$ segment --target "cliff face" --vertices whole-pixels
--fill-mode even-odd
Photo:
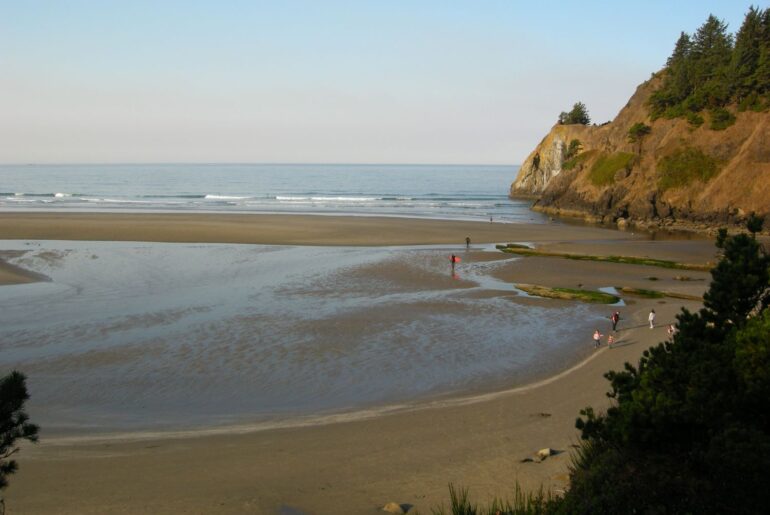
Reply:
[[[639,87],[628,103],[611,123],[600,126],[556,125],[525,160],[511,188],[511,196],[538,196],[533,209],[559,215],[580,216],[592,221],[647,226],[668,226],[685,225],[701,229],[727,224],[739,224],[750,211],[770,215],[770,113],[736,112],[737,121],[725,130],[710,130],[707,114],[702,126],[695,128],[683,119],[649,121],[646,105],[647,99],[658,86],[659,79],[654,78]],[[686,151],[701,155],[706,162],[714,165],[716,172],[711,178],[696,178],[674,186],[661,184],[665,161]],[[650,132],[634,143],[629,141],[629,128],[640,122],[650,126]],[[580,142],[580,148],[568,156],[569,145],[574,139]],[[695,160],[696,165],[689,164],[691,170],[697,171],[701,161]]]

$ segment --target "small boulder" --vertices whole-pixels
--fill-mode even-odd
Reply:
[[[551,448],[546,448],[539,450],[537,453],[537,457],[542,461],[546,459],[553,454],[553,452]]]
[[[400,504],[393,502],[389,502],[382,507],[382,511],[388,512],[389,513],[402,515],[406,513]]]
[[[628,223],[627,219],[623,218],[618,218],[616,222],[618,229],[624,230],[628,228]]]

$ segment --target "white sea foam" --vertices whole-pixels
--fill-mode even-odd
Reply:
[[[236,196],[222,195],[208,194],[204,196],[205,199],[216,200],[241,200],[251,198],[248,196]]]
[[[104,211],[121,210],[157,210],[297,213],[421,217],[488,221],[491,216],[497,222],[547,220],[543,216],[529,211],[527,202],[507,199],[509,182],[516,176],[516,167],[453,166],[367,165],[154,165],[56,165],[0,165],[4,193],[0,193],[0,210],[35,210],[39,209]],[[33,202],[20,202],[19,199],[33,199]]]

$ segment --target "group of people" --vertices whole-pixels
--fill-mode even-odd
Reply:
[[[617,333],[617,326],[620,320],[620,314],[617,310],[609,317],[612,324],[612,331]],[[601,340],[604,335],[597,329],[596,329],[593,335],[594,347],[597,348],[601,346]],[[615,338],[613,334],[609,334],[607,339],[608,347],[612,347],[615,342]]]
[[[616,311],[609,317],[612,324],[612,331],[617,333],[617,326],[620,319],[620,313]],[[604,335],[597,328],[593,335],[593,339],[595,348],[601,347],[601,340]],[[656,313],[654,309],[651,310],[648,316],[649,328],[654,330],[655,326]],[[677,327],[673,324],[670,324],[667,329],[668,336],[673,339],[678,331]],[[608,347],[612,348],[613,344],[615,343],[615,339],[614,335],[610,334],[607,339]]]

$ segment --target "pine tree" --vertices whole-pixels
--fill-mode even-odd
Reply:
[[[754,80],[757,93],[762,94],[770,93],[770,7],[762,13],[760,49]]]
[[[27,392],[24,375],[17,371],[13,371],[4,377],[0,378],[0,489],[4,489],[8,484],[8,476],[16,471],[17,467],[16,460],[10,459],[19,449],[14,443],[19,439],[25,439],[33,442],[37,441],[38,426],[28,422],[28,416],[24,410],[24,404],[29,396]]]
[[[590,117],[587,109],[584,103],[580,102],[576,102],[573,106],[572,110],[568,114],[568,123],[588,125],[590,122]]]
[[[699,314],[684,310],[677,318],[679,331],[673,339],[646,350],[637,367],[627,364],[624,371],[605,374],[610,381],[613,404],[605,414],[597,414],[590,407],[582,411],[577,423],[584,440],[573,462],[570,490],[560,502],[559,513],[760,513],[770,502],[770,493],[765,484],[770,471],[770,311],[768,301],[770,258],[753,236],[746,234],[731,236],[721,231],[718,244],[724,255],[712,273],[713,280]],[[761,228],[761,219],[752,221],[751,230]]]
[[[732,35],[727,33],[727,25],[712,14],[696,32],[693,38],[691,55],[692,59],[691,75],[693,87],[693,94],[688,100],[690,110],[697,111],[705,107],[717,107],[725,105],[729,100],[730,96],[728,76],[730,63],[732,59],[733,41]]]
[[[692,42],[690,36],[686,33],[682,31],[673,51],[667,62],[667,66],[669,70],[668,81],[668,89],[671,95],[672,103],[677,103],[683,101],[691,93],[692,87],[690,76]]]
[[[731,82],[733,94],[739,102],[756,90],[757,71],[762,43],[762,19],[764,12],[752,6],[749,10],[739,31],[736,36],[731,65]]]

